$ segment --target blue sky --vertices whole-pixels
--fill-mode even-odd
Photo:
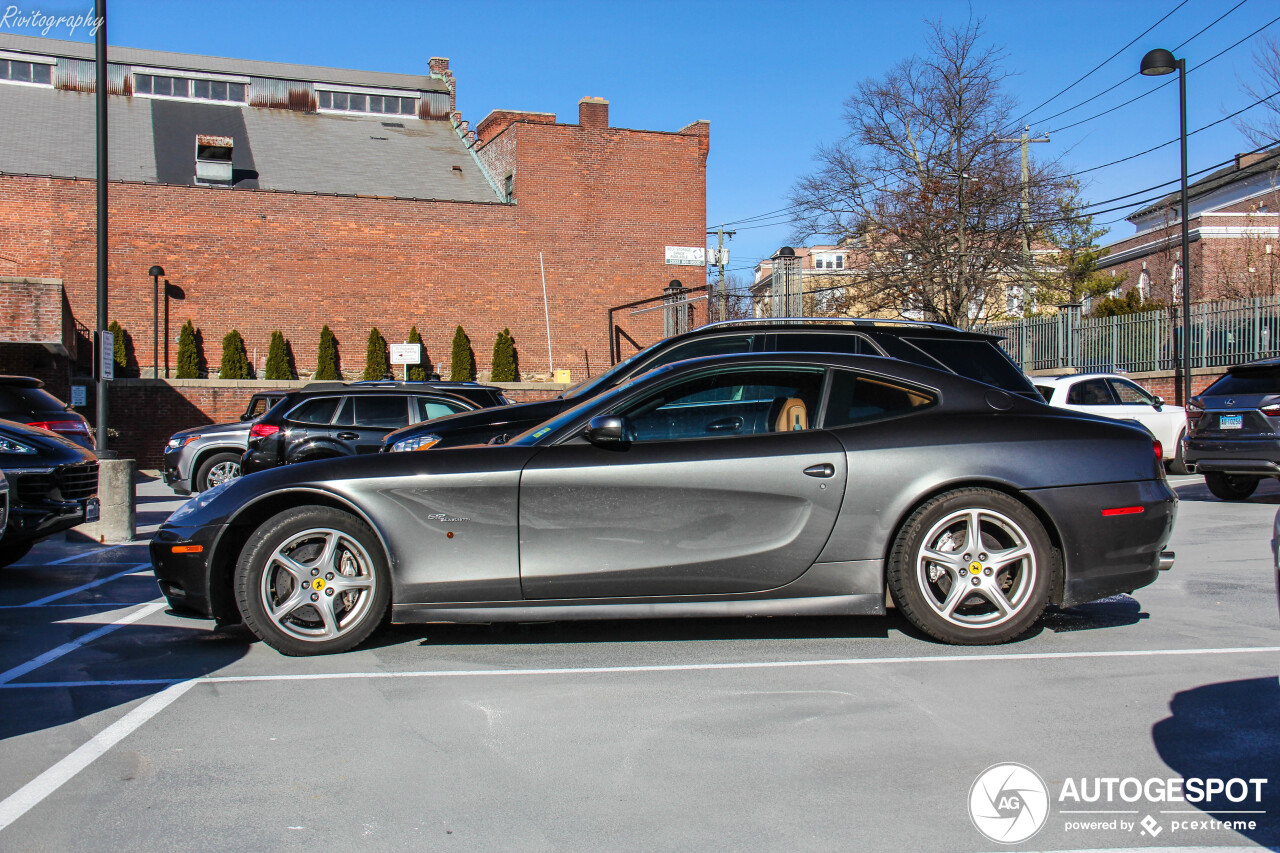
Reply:
[[[897,61],[925,50],[926,19],[961,25],[972,15],[983,20],[986,40],[1006,49],[1007,90],[1024,111],[1039,104],[1120,50],[1119,56],[1029,118],[1035,136],[1050,131],[1051,143],[1032,146],[1034,156],[1059,158],[1073,172],[1101,165],[1177,137],[1177,77],[1147,78],[1135,75],[1141,56],[1152,47],[1175,48],[1237,4],[1235,0],[1047,0],[1026,3],[1012,0],[861,2],[496,2],[286,2],[282,0],[147,3],[136,0],[109,0],[109,42],[118,45],[203,54],[408,73],[426,73],[429,56],[448,56],[458,81],[459,109],[473,124],[495,107],[554,112],[564,121],[576,121],[578,99],[586,94],[608,98],[612,125],[671,131],[700,118],[712,122],[707,191],[709,226],[783,208],[796,177],[814,168],[813,150],[842,136],[841,104],[859,80],[880,75]],[[1250,103],[1239,82],[1252,76],[1256,36],[1200,68],[1201,63],[1259,28],[1273,37],[1280,33],[1280,7],[1272,0],[1247,0],[1177,52],[1188,60],[1189,129],[1209,124]],[[1086,197],[1094,201],[1119,196],[1178,177],[1177,144],[1086,176]],[[1191,137],[1188,158],[1193,172],[1253,147],[1228,121]],[[786,222],[766,227],[741,227],[730,246],[741,273],[793,237]],[[1067,130],[1063,128],[1168,82],[1172,84],[1108,115]],[[1117,89],[1062,117],[1049,117],[1127,78]],[[81,11],[90,1],[39,6],[47,13]],[[1166,20],[1126,50],[1121,48],[1176,7]],[[1132,232],[1124,220],[1111,224],[1113,240]],[[1110,221],[1126,214],[1119,211],[1098,217]]]

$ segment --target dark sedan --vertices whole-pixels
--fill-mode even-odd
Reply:
[[[883,614],[888,596],[917,628],[945,642],[985,645],[1026,634],[1048,603],[1068,606],[1149,585],[1173,560],[1165,551],[1177,509],[1152,437],[1134,426],[1058,409],[939,370],[880,357],[760,353],[690,360],[660,368],[588,401],[502,445],[341,459],[275,469],[214,488],[177,511],[152,540],[151,556],[162,591],[172,606],[226,622],[239,621],[286,655],[337,652],[356,646],[384,620],[477,622],[680,616]]]
[[[0,566],[8,565],[23,557],[37,540],[81,524],[98,520],[99,504],[97,497],[98,463],[95,455],[67,438],[48,430],[0,419],[0,466],[9,482],[9,507],[7,524],[0,545]]]

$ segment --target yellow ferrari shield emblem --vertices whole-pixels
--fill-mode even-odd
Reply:
[[[312,585],[315,590],[323,590],[326,584],[324,579],[318,577],[313,580]]]
[[[970,563],[968,567],[971,573],[978,574],[982,569],[982,563],[975,561]]]

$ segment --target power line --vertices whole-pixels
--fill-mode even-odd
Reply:
[[[1022,124],[1029,116],[1067,92],[1109,63],[1184,6],[1188,0],[1182,0],[1178,5],[1125,45],[1085,74],[1046,100],[1029,110],[1009,126],[1014,127]],[[1248,0],[1241,0],[1239,6]]]

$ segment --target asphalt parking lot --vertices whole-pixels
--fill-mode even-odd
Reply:
[[[355,652],[324,658],[284,658],[246,633],[168,614],[149,571],[145,543],[113,548],[48,541],[0,575],[0,851],[179,850],[784,850],[941,851],[1280,846],[1280,625],[1268,543],[1280,489],[1268,481],[1248,503],[1223,504],[1191,476],[1172,478],[1182,500],[1173,542],[1177,564],[1150,588],[1043,617],[1032,637],[1002,648],[951,648],[926,640],[899,618],[704,620],[385,628]],[[1052,801],[1042,830],[1019,845],[984,838],[970,816],[970,792],[983,770],[1000,763],[1021,763],[1043,777]],[[1268,779],[1257,802],[1063,801],[1065,782],[1136,778]],[[160,483],[140,485],[138,522],[145,535],[180,503]]]

